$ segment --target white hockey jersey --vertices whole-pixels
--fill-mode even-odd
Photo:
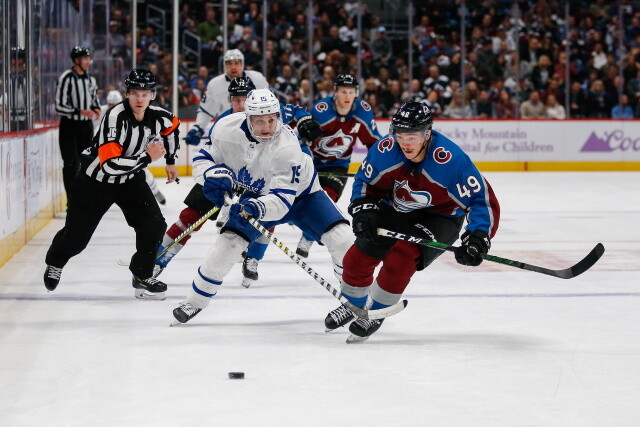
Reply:
[[[228,98],[228,88],[231,80],[226,74],[222,74],[210,80],[207,86],[205,94],[200,103],[196,118],[195,124],[205,131],[210,122],[231,107]],[[257,89],[264,89],[268,88],[268,83],[265,77],[257,71],[248,70],[242,75],[250,77]]]
[[[238,186],[243,189],[259,195],[258,199],[264,207],[264,215],[261,219],[265,221],[276,221],[285,216],[297,197],[322,190],[311,157],[303,153],[296,135],[288,125],[283,125],[281,134],[277,140],[269,142],[258,142],[250,135],[247,125],[245,112],[240,112],[219,119],[211,134],[211,145],[203,145],[193,159],[193,177],[200,185],[204,184],[206,172],[214,166],[223,164],[235,173]]]

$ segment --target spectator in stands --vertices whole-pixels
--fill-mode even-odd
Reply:
[[[545,106],[541,101],[539,92],[535,90],[529,94],[529,99],[523,102],[520,106],[520,117],[524,119],[529,119],[542,118],[546,117]]]
[[[579,81],[575,81],[571,83],[570,94],[570,118],[584,118],[585,116],[584,107],[586,99],[584,92]]]
[[[516,102],[511,98],[511,94],[505,89],[499,90],[498,96],[495,102],[495,118],[516,118],[516,114],[517,108]]]
[[[609,100],[602,81],[598,79],[592,82],[590,90],[586,98],[586,103],[585,112],[587,117],[592,118],[606,118],[610,117],[611,107]]]
[[[143,51],[143,57],[145,63],[157,62],[163,53],[160,38],[155,35],[154,28],[149,24],[145,29],[143,34],[140,40],[140,47]]]
[[[541,55],[538,59],[538,63],[534,67],[531,73],[530,79],[532,83],[534,88],[538,91],[542,91],[548,87],[548,81],[551,77],[552,68],[552,64],[550,58],[546,55]]]
[[[446,105],[450,100],[453,94],[448,77],[440,74],[439,66],[435,65],[431,65],[429,68],[429,76],[423,81],[423,90],[425,93],[429,93],[434,90],[438,92],[440,103]]]
[[[439,94],[437,90],[433,90],[428,94],[426,99],[421,102],[425,103],[428,106],[434,116],[440,116],[442,113],[442,107],[439,101]]]
[[[565,107],[558,102],[556,96],[552,94],[550,94],[547,96],[545,109],[546,117],[553,119],[557,119],[562,120],[566,118],[566,112]]]
[[[126,44],[125,37],[119,32],[120,24],[118,21],[113,20],[110,21],[108,38],[109,40],[110,52],[111,56],[116,57],[122,57],[126,56]]]
[[[480,90],[478,96],[477,101],[474,106],[475,108],[475,117],[484,119],[493,117],[493,104],[490,98],[488,90]]]
[[[633,109],[629,106],[629,102],[628,95],[622,93],[619,98],[619,103],[612,108],[611,114],[611,118],[616,119],[634,119],[634,113]]]
[[[389,39],[387,38],[386,29],[384,26],[380,26],[377,30],[376,36],[371,43],[371,52],[373,56],[373,60],[380,64],[384,66],[388,66],[391,61],[392,55],[392,45]]]
[[[473,118],[473,112],[471,107],[469,104],[463,105],[463,101],[464,99],[462,91],[456,91],[453,95],[452,100],[445,108],[441,116],[445,118],[464,119]]]
[[[212,77],[209,75],[209,71],[207,67],[203,65],[198,68],[198,70],[197,75],[192,78],[190,82],[190,86],[193,90],[197,88],[198,80],[203,80],[205,84],[206,85]]]

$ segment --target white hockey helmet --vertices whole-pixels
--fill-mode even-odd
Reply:
[[[255,89],[248,93],[245,103],[245,112],[247,116],[247,120],[248,128],[252,136],[259,142],[269,142],[278,138],[282,130],[283,123],[281,115],[280,103],[276,96],[268,89]],[[252,120],[253,116],[269,115],[276,114],[277,118],[277,123],[273,135],[265,137],[257,135],[253,129]]]
[[[238,49],[229,49],[224,55],[224,62],[230,61],[233,60],[240,60],[244,65],[244,56],[242,52]]]
[[[112,90],[108,92],[106,99],[107,104],[117,104],[123,101],[123,98],[121,94],[118,90]]]

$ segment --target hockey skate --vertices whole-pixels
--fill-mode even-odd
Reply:
[[[246,257],[243,262],[242,271],[243,275],[242,286],[248,288],[254,283],[258,280],[259,275],[257,269],[259,261],[258,259],[250,257]]]
[[[156,200],[160,205],[164,205],[166,204],[166,200],[163,194],[159,191],[153,193]]]
[[[132,281],[132,285],[134,288],[134,296],[139,299],[156,300],[164,300],[166,296],[167,285],[164,283],[152,277],[145,279],[141,279],[133,275]]]
[[[46,289],[50,292],[55,290],[59,283],[62,271],[62,269],[54,266],[47,265],[44,275],[44,282]]]
[[[306,259],[309,255],[309,251],[314,242],[315,241],[305,239],[303,235],[300,240],[296,249],[296,254]]]
[[[173,326],[180,324],[183,324],[187,322],[198,314],[202,310],[195,307],[186,301],[180,303],[179,307],[175,308],[173,311],[173,315],[176,320],[170,324]]]
[[[384,319],[368,320],[359,318],[349,326],[349,330],[351,334],[346,341],[348,343],[356,343],[361,342],[366,340],[374,333],[379,329]]]
[[[337,308],[333,310],[326,316],[325,321],[326,332],[330,332],[338,328],[346,325],[354,319],[354,315],[352,311],[343,304]]]

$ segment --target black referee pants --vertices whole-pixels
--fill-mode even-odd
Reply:
[[[69,196],[73,181],[81,169],[80,156],[83,151],[92,144],[93,134],[93,125],[91,120],[72,120],[66,117],[61,117],[59,131],[59,144],[61,155],[63,162],[63,180],[66,193]]]
[[[74,182],[69,197],[69,201],[65,225],[55,236],[46,256],[46,264],[63,268],[69,259],[83,251],[86,247],[103,216],[114,203],[120,207],[127,222],[136,231],[136,252],[131,258],[130,271],[142,280],[152,276],[157,250],[167,227],[165,220],[153,195],[145,180],[144,172],[140,171],[131,179],[122,184],[110,184],[99,182],[81,173]]]

